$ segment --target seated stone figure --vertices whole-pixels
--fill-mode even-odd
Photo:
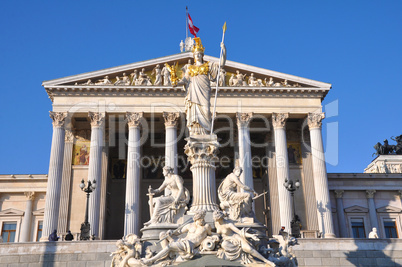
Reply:
[[[221,248],[218,250],[217,257],[227,260],[233,261],[238,260],[242,262],[242,264],[253,264],[253,257],[258,259],[262,261],[269,266],[274,266],[276,265],[261,255],[252,245],[247,239],[252,239],[256,241],[260,241],[256,234],[247,233],[248,227],[247,229],[243,228],[242,230],[238,229],[234,224],[224,219],[224,215],[222,211],[214,211],[213,217],[214,219],[217,234],[221,235],[222,239]]]
[[[177,259],[180,255],[182,259],[187,260],[192,259],[196,253],[196,249],[200,246],[203,240],[208,236],[212,235],[212,229],[210,225],[205,223],[204,219],[206,212],[204,211],[198,211],[193,218],[194,222],[187,224],[183,227],[173,232],[170,230],[165,233],[161,233],[160,237],[161,241],[162,250],[152,257],[148,259],[142,259],[142,264],[150,265],[157,261],[162,260],[173,254],[179,254],[174,256],[173,260]],[[186,233],[185,238],[173,239],[173,235],[177,236]]]
[[[250,188],[242,183],[239,179],[239,177],[242,171],[241,167],[236,167],[231,174],[230,174],[223,180],[218,189],[218,196],[220,201],[220,205],[221,209],[229,213],[229,218],[236,221],[241,221],[242,218],[247,217],[253,217],[252,204],[252,198],[250,194],[246,193],[238,192],[238,187],[244,190],[253,193],[256,197],[258,194]]]
[[[149,204],[153,206],[153,212],[149,221],[143,225],[148,226],[157,223],[176,223],[176,218],[184,214],[186,207],[189,202],[190,197],[189,192],[183,185],[183,180],[180,176],[173,173],[173,169],[167,166],[163,168],[163,174],[165,177],[165,179],[161,186],[157,189],[150,188],[149,191],[150,194],[158,194],[162,192],[166,189],[170,190],[170,195],[157,197]]]

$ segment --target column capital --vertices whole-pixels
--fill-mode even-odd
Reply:
[[[126,115],[127,120],[129,128],[130,127],[138,127],[140,124],[141,120],[143,117],[143,112],[127,112]]]
[[[344,190],[336,190],[334,191],[335,195],[335,198],[342,198],[343,196]]]
[[[88,114],[89,119],[90,117],[91,123],[91,127],[99,127],[104,125],[105,118],[105,114],[103,113],[97,112],[93,112],[89,111]]]
[[[252,112],[248,113],[236,113],[237,123],[238,127],[248,127],[251,120],[254,114],[255,113]]]
[[[322,121],[325,117],[325,113],[309,113],[307,119],[308,125],[310,130],[316,128],[321,128],[322,122]]]
[[[176,127],[178,123],[178,121],[180,117],[180,112],[163,112],[163,116],[165,123],[165,127]]]
[[[289,113],[272,113],[272,123],[274,128],[284,128],[287,120],[289,116]]]
[[[49,111],[49,115],[50,117],[53,121],[52,123],[54,127],[63,127],[65,122],[66,116],[67,118],[67,113],[65,112],[55,112]]]
[[[74,134],[72,129],[66,129],[65,132],[65,142],[70,142],[70,143],[74,141]]]
[[[369,198],[374,198],[374,194],[376,193],[376,190],[366,190],[366,197]]]
[[[28,192],[24,192],[24,194],[27,198],[27,199],[32,201],[33,200],[35,196],[35,192],[29,191]]]

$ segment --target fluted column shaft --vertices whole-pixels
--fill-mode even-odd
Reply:
[[[127,117],[129,129],[128,144],[127,170],[126,183],[125,218],[125,222],[124,235],[133,234],[140,235],[140,224],[141,220],[140,215],[140,137],[141,139],[140,130],[140,123],[143,116],[142,112],[138,113],[127,113],[126,117]]]
[[[168,166],[174,169],[174,173],[177,174],[177,167],[178,163],[177,152],[177,128],[178,120],[180,117],[180,113],[178,112],[163,112],[163,116],[165,121],[166,134],[165,147],[165,166]]]
[[[88,181],[96,181],[96,189],[90,194],[88,216],[88,220],[90,224],[90,232],[91,236],[99,237],[99,230],[100,208],[100,196],[102,184],[101,174],[102,168],[102,149],[104,138],[103,139],[104,129],[104,113],[97,113],[89,112],[89,116],[91,120],[91,140],[89,162]]]
[[[342,190],[335,190],[336,204],[337,213],[338,217],[338,222],[340,237],[344,238],[348,237],[346,221],[344,210],[343,199],[343,195],[344,191]]]
[[[327,176],[325,161],[325,156],[323,146],[322,136],[321,131],[321,122],[324,117],[324,113],[310,113],[308,116],[308,123],[310,131],[311,145],[312,158],[313,166],[313,171],[315,191],[317,200],[317,214],[320,222],[319,225],[320,230],[325,238],[333,238],[335,237],[333,224],[331,207]]]
[[[25,196],[27,197],[26,207],[24,215],[22,222],[20,242],[29,242],[30,240],[30,233],[32,217],[32,207],[34,196],[34,192],[25,192]]]
[[[289,167],[286,136],[285,125],[288,114],[278,113],[273,113],[272,120],[274,128],[276,162],[277,176],[277,180],[278,192],[280,207],[280,217],[281,225],[284,226],[287,231],[291,231],[291,222],[293,215],[293,206],[292,199],[290,193],[284,186],[285,180],[289,178]]]
[[[250,138],[249,125],[250,121],[253,116],[253,113],[237,113],[237,117],[239,148],[239,164],[242,169],[242,172],[240,178],[241,182],[247,186],[254,191],[253,175],[252,170],[252,163]],[[241,192],[244,192],[243,188]],[[249,191],[248,193],[252,194]],[[254,211],[254,204],[253,209]]]
[[[67,113],[50,112],[50,116],[53,120],[53,131],[51,151],[49,167],[47,187],[46,195],[42,237],[40,241],[47,241],[49,236],[53,230],[57,230],[58,222],[60,199],[60,193],[62,177],[63,166],[65,133],[64,124]]]
[[[369,213],[371,225],[372,229],[374,227],[378,229],[378,222],[376,209],[374,199],[374,195],[376,192],[376,190],[366,190],[366,194],[368,201]]]

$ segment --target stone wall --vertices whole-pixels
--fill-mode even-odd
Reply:
[[[370,239],[300,239],[298,245],[293,248],[298,258],[299,266],[402,266],[402,240],[398,239],[380,239],[376,240]],[[26,266],[31,267],[35,266],[48,267],[71,266],[78,267],[95,266],[93,267],[110,266],[111,261],[110,253],[116,250],[115,241],[100,241],[78,242],[57,242],[0,244],[0,267]]]

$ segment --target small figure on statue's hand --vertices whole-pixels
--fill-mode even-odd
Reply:
[[[58,241],[59,237],[57,235],[57,230],[54,230],[49,236],[48,240],[51,241]]]

